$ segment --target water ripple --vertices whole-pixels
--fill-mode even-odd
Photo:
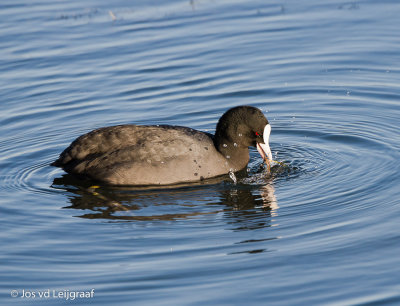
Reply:
[[[96,304],[130,304],[133,298],[140,304],[210,304],[282,303],[327,304],[381,303],[398,301],[399,205],[400,142],[398,134],[400,69],[396,65],[400,60],[398,27],[399,5],[395,1],[350,3],[311,1],[287,1],[267,4],[262,1],[134,1],[19,1],[0,5],[1,29],[0,89],[1,93],[0,140],[1,244],[5,246],[0,254],[3,275],[0,279],[3,290],[57,287],[83,289],[87,286],[96,286]],[[182,125],[213,132],[218,119],[228,108],[245,104],[260,107],[272,125],[271,146],[274,159],[285,164],[274,166],[270,175],[255,150],[250,151],[249,171],[237,174],[235,183],[228,176],[196,184],[184,184],[165,188],[93,187],[92,182],[79,180],[49,165],[70,142],[83,133],[102,126],[125,123]]]

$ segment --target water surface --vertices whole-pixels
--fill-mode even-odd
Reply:
[[[58,292],[94,290],[94,298],[75,298],[74,304],[118,305],[223,304],[400,304],[399,166],[400,68],[399,4],[395,1],[301,1],[170,1],[167,5],[162,1],[73,1],[21,0],[0,3],[0,81],[1,103],[0,126],[0,293],[1,305],[63,304],[66,298],[39,298],[37,293],[52,289]],[[173,124],[186,126],[213,133],[219,116],[230,107],[245,104],[261,108],[272,124],[271,147],[275,159],[284,162],[288,167],[274,167],[272,177],[267,174],[256,151],[252,149],[248,172],[238,176],[236,185],[229,176],[196,184],[159,188],[90,188],[92,183],[80,181],[49,165],[68,144],[78,136],[95,128],[116,124]],[[22,298],[23,290],[36,293],[36,297]]]

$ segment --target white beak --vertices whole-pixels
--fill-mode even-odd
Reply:
[[[260,143],[257,143],[257,149],[262,158],[266,161],[268,166],[269,166],[269,164],[272,160],[272,155],[269,144],[269,140],[271,129],[271,128],[270,124],[267,124],[264,129],[263,136],[264,144]]]

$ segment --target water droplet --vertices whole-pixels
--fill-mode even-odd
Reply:
[[[234,143],[234,147],[237,147],[238,146],[237,143]]]
[[[227,144],[223,144],[223,147],[227,147]]]
[[[237,179],[233,171],[233,169],[230,169],[229,174],[230,177],[234,183],[235,184],[237,183]]]

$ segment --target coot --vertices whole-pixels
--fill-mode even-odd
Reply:
[[[195,130],[187,127],[164,125],[122,125],[99,128],[77,138],[61,153],[59,157],[52,165],[63,168],[68,173],[75,174],[107,184],[118,185],[162,185],[197,181],[238,171],[243,169],[247,166],[249,159],[249,146],[257,147],[258,152],[267,163],[273,158],[269,146],[269,137],[271,129],[269,122],[259,109],[251,106],[239,106],[230,109],[222,115],[217,124],[215,135]]]

